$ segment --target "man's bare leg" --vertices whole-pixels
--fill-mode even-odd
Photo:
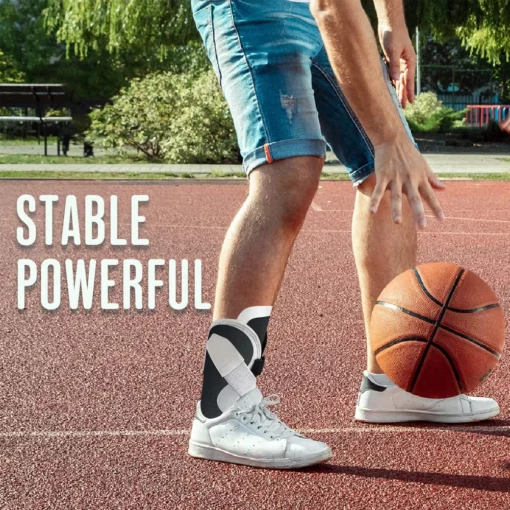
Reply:
[[[245,319],[255,307],[270,308],[276,298],[292,246],[304,220],[317,188],[323,160],[316,157],[298,157],[284,160],[255,169],[250,176],[249,196],[228,231],[221,254],[214,317],[207,341],[201,401],[193,421],[188,453],[195,457],[266,468],[290,468],[303,467],[327,461],[332,455],[328,445],[297,434],[265,407],[272,402],[264,399],[255,381],[261,370],[255,370],[257,361],[263,365],[263,353],[268,316]],[[266,322],[263,328],[253,322],[261,319]]]
[[[370,200],[375,184],[375,174],[359,186],[357,193],[353,218],[352,233],[353,247],[361,292],[363,312],[367,339],[367,370],[372,373],[383,373],[370,348],[369,326],[372,310],[379,295],[384,288],[394,277],[416,265],[417,237],[415,222],[412,212],[406,200],[402,203],[402,224],[395,224],[392,219],[390,199],[390,194],[386,192],[376,214],[370,213]]]
[[[291,249],[315,194],[323,164],[323,159],[315,157],[297,157],[283,160],[259,167],[250,173],[249,196],[235,218],[227,233],[220,256],[219,271],[214,310],[214,320],[222,318],[237,318],[244,309],[254,306],[273,306]]]

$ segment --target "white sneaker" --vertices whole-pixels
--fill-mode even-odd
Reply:
[[[442,399],[435,399],[419,397],[405,391],[396,385],[382,386],[375,383],[365,370],[362,382],[355,413],[355,420],[373,423],[393,423],[413,421],[425,421],[443,423],[465,423],[485,420],[497,416],[500,412],[499,406],[495,400],[488,398],[471,397],[464,395]]]
[[[263,399],[259,390],[256,388],[237,401],[233,407],[217,418],[207,419],[201,414],[199,402],[192,428],[188,453],[194,457],[246,465],[263,468],[285,469],[299,468],[320,463],[330,459],[332,455],[330,448],[324,443],[303,437],[288,427],[274,414],[265,407],[279,403],[279,397],[273,396]]]

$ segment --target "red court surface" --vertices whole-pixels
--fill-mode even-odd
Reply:
[[[204,299],[212,303],[217,259],[226,228],[247,193],[246,183],[160,183],[41,181],[2,181],[0,188],[0,350],[0,509],[211,509],[244,508],[467,509],[510,508],[510,367],[508,354],[479,392],[498,398],[503,412],[497,419],[469,426],[373,426],[354,422],[353,417],[365,352],[361,311],[350,241],[350,224],[354,193],[350,183],[323,181],[289,263],[280,298],[270,324],[266,369],[259,382],[265,394],[278,393],[283,400],[276,410],[288,424],[330,444],[335,458],[321,466],[294,472],[277,472],[195,460],[187,456],[187,436],[200,388],[205,339],[211,312],[172,312],[166,303],[167,286],[160,292],[156,311],[100,311],[97,294],[92,311],[70,311],[66,304],[53,313],[40,309],[38,285],[28,293],[27,310],[16,310],[17,259],[28,257],[39,263],[44,259],[153,258],[203,260]],[[430,229],[420,234],[420,262],[448,260],[469,268],[488,281],[500,297],[507,317],[510,301],[510,182],[450,182],[442,198],[448,219],[441,225],[429,218]],[[55,215],[55,233],[59,235],[63,196],[75,193],[81,206],[85,194],[119,195],[121,216],[120,235],[129,234],[129,198],[135,194],[149,194],[150,202],[141,210],[148,220],[141,233],[150,240],[149,248],[44,247],[41,231],[34,247],[22,248],[16,242],[16,198],[23,193],[60,195],[60,204]],[[44,212],[39,208],[32,216],[41,228]],[[112,293],[112,301],[120,296],[119,284]]]

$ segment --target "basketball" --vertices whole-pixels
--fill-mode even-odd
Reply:
[[[457,265],[448,263],[430,263],[415,267],[401,274],[391,281],[379,296],[371,317],[370,334],[372,349],[381,368],[392,381],[405,390],[419,396],[431,398],[446,398],[475,390],[495,369],[502,354],[505,338],[505,328],[503,311],[493,290],[474,273]]]

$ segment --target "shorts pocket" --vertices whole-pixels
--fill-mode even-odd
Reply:
[[[214,20],[214,5],[210,4],[193,14],[194,20],[203,42],[209,59],[213,67],[213,69],[221,86],[221,73],[218,58]]]

